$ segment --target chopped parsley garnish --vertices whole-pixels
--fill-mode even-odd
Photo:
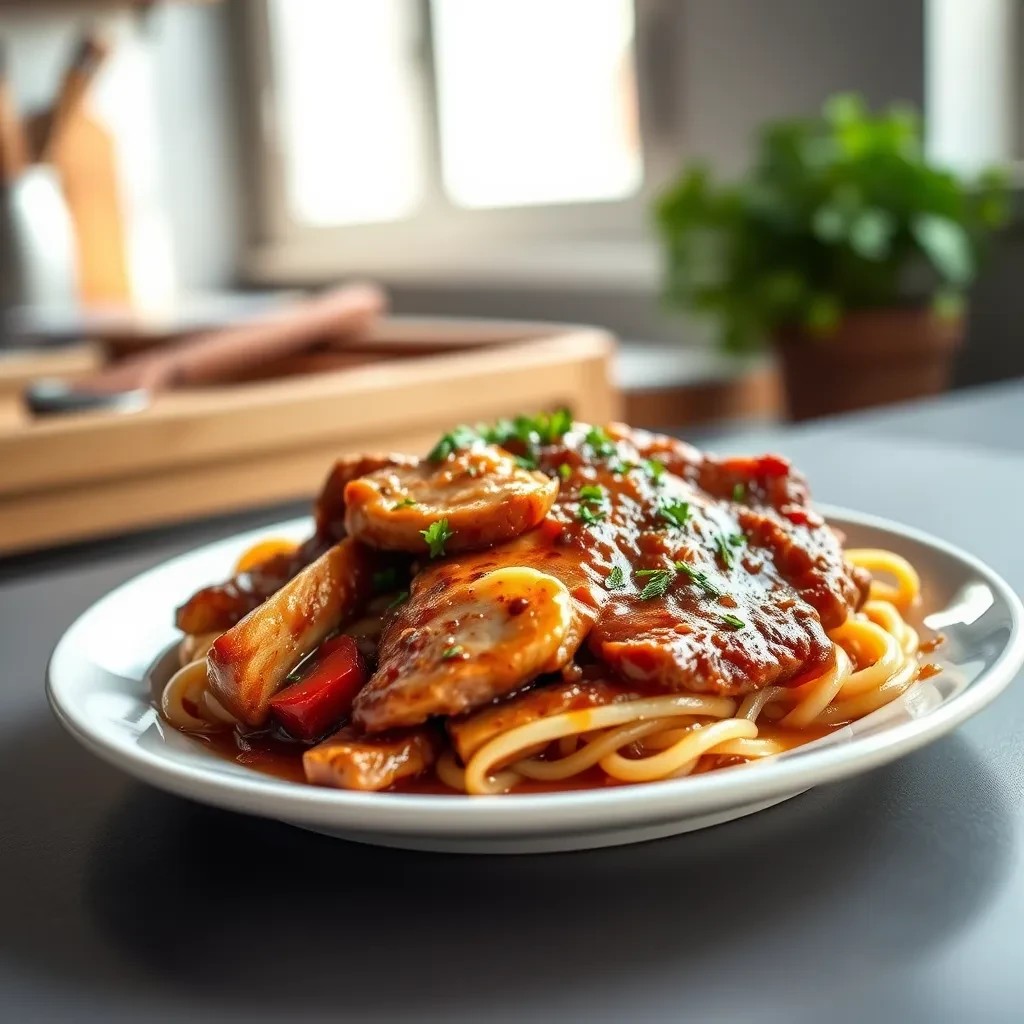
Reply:
[[[689,503],[684,501],[670,501],[662,504],[658,510],[658,515],[669,524],[677,528],[682,528],[686,523],[689,517],[690,511]]]
[[[746,495],[746,487],[742,482],[738,482],[733,486],[732,495],[732,499],[737,502],[743,501]]]
[[[538,434],[542,443],[549,444],[561,439],[572,427],[573,419],[569,409],[561,408],[549,414],[541,414],[533,419],[533,428]]]
[[[563,481],[568,480],[572,473],[572,468],[566,463],[561,463],[558,468],[558,475]]]
[[[606,511],[594,506],[599,506],[607,500],[606,492],[602,487],[595,485],[587,485],[580,488],[578,496],[579,506],[577,513],[578,519],[588,525],[594,525],[606,518]]]
[[[605,579],[605,585],[607,589],[612,590],[622,588],[625,584],[624,572],[621,566],[615,565]]]
[[[441,659],[446,661],[462,657],[465,653],[463,646],[458,644],[447,647],[442,653]]]
[[[641,600],[648,600],[665,595],[671,582],[675,575],[674,569],[668,568],[661,569],[640,570],[635,573],[639,577],[647,577],[647,582],[639,595]]]
[[[614,475],[625,475],[634,469],[638,468],[638,464],[627,460],[621,460],[617,458],[613,458],[609,460],[608,468]]]
[[[722,616],[723,623],[737,630],[745,628],[746,624],[744,621],[731,614],[727,614]]]
[[[592,450],[595,456],[607,458],[616,455],[616,449],[614,443],[607,433],[601,427],[591,427],[585,436],[585,442]]]
[[[708,578],[706,573],[695,569],[688,563],[684,561],[675,561],[671,567],[667,568],[638,570],[635,575],[641,578],[647,578],[648,582],[639,596],[644,600],[662,596],[666,593],[671,582],[677,573],[681,573],[708,595],[714,597],[720,597],[722,593]]]
[[[711,596],[721,596],[721,591],[708,579],[707,574],[702,571],[694,569],[689,563],[682,561],[678,561],[674,563],[676,569],[684,574],[703,591]]]
[[[413,507],[417,505],[416,501],[410,497],[407,496],[394,504],[391,510],[396,510],[408,507]]]
[[[536,470],[538,467],[538,463],[535,457],[531,456],[515,456],[515,463],[521,468],[528,470]]]
[[[666,471],[665,465],[658,460],[654,459],[649,459],[644,462],[644,468],[654,484],[659,485]]]
[[[462,424],[444,435],[427,456],[428,460],[435,462],[444,461],[457,452],[470,447],[478,441],[505,447],[509,441],[519,441],[527,452],[518,458],[529,461],[519,463],[532,470],[537,467],[536,450],[539,445],[551,444],[560,439],[572,427],[573,421],[570,411],[563,408],[550,413],[541,413],[534,417],[518,416],[515,420],[501,419],[492,424],[479,424],[474,428]]]
[[[450,456],[459,451],[472,446],[480,437],[477,431],[465,425],[459,425],[449,432],[445,434],[428,454],[427,459],[433,462],[441,462],[447,460]]]
[[[375,593],[382,593],[390,591],[397,585],[398,579],[397,570],[393,566],[379,571],[375,571],[372,576],[372,582]]]
[[[395,597],[388,605],[385,611],[390,611],[396,608],[408,600],[410,595],[408,591],[403,591],[398,594]]]
[[[445,544],[452,537],[454,532],[449,527],[447,518],[443,518],[430,524],[428,528],[419,532],[428,546],[431,559],[445,555]]]
[[[516,425],[509,419],[499,419],[493,425],[478,424],[477,431],[481,438],[488,443],[500,445],[511,438],[516,437]]]
[[[715,535],[714,544],[717,552],[726,568],[732,568],[734,561],[734,555],[730,545],[729,538],[720,533]]]

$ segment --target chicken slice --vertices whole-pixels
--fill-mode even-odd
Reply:
[[[338,732],[303,754],[303,765],[307,781],[313,784],[354,790],[377,791],[388,788],[400,779],[417,775],[434,763],[440,748],[440,738],[433,729],[421,728],[404,734],[386,737],[359,736],[347,725]]]
[[[477,444],[440,462],[421,460],[415,465],[392,465],[353,480],[344,488],[345,523],[348,534],[373,547],[421,553],[430,548],[422,533],[434,524],[445,519],[448,534],[443,553],[479,550],[517,537],[541,522],[553,504],[559,488],[557,480],[522,467],[511,454],[499,448]]]
[[[481,573],[448,574],[428,571],[414,579],[412,598],[389,623],[382,640],[378,670],[356,698],[353,719],[358,726],[371,733],[422,722],[432,715],[457,714],[513,691],[540,674],[556,670],[570,658],[581,640],[578,620],[570,594],[560,580],[533,568],[512,565]]]
[[[446,724],[455,749],[463,763],[493,737],[517,727],[569,711],[580,710],[605,705],[636,696],[620,685],[599,681],[581,681],[560,682],[538,687],[518,694],[502,702],[485,707],[461,717],[449,719]]]
[[[372,589],[373,553],[350,539],[334,546],[213,642],[207,655],[208,678],[215,695],[230,712],[249,726],[259,726],[267,720],[269,701],[299,661],[367,601]]]

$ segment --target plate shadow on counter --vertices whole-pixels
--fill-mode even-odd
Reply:
[[[444,1004],[456,983],[462,1000],[481,1007],[498,992],[517,999],[557,991],[569,1006],[574,997],[598,998],[603,988],[668,970],[680,989],[736,983],[738,964],[751,985],[761,972],[827,973],[839,957],[854,956],[866,970],[911,957],[954,934],[995,897],[1008,868],[1014,840],[1002,785],[961,737],[948,737],[910,758],[856,780],[820,789],[752,817],[672,839],[576,854],[481,857],[409,853],[337,841],[264,820],[219,811],[121,780],[109,769],[75,750],[50,722],[0,752],[0,769],[9,783],[0,792],[0,817],[10,829],[35,830],[38,842],[0,845],[0,949],[32,971],[86,991],[114,982],[127,998],[133,989],[236,1014],[296,1010],[396,1014]],[[963,874],[963,849],[972,846],[972,873]],[[54,858],[74,863],[51,872]]]
[[[572,854],[490,857],[415,854],[340,842],[256,819],[220,812],[139,789],[109,819],[105,836],[88,869],[89,904],[98,926],[126,956],[145,960],[149,969],[192,980],[209,995],[249,1000],[253,1011],[275,1005],[338,1006],[339,982],[349,1011],[400,1010],[443,1004],[456,975],[462,999],[482,1005],[497,992],[559,991],[568,999],[619,980],[670,967],[681,989],[716,970],[735,983],[735,964],[757,962],[757,971],[787,972],[798,955],[803,973],[826,972],[845,951],[865,965],[881,967],[942,941],[991,901],[1008,866],[1013,840],[1001,786],[966,742],[953,736],[912,758],[851,782],[819,790],[756,816],[695,833],[640,845]],[[836,949],[844,936],[871,940],[858,949]],[[962,869],[965,847],[973,848],[974,872],[966,878]],[[287,971],[280,971],[282,948],[292,947]]]

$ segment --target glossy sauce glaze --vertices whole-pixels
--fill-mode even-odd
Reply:
[[[522,757],[566,756],[534,740],[501,755],[501,737],[552,736],[532,724],[563,713],[562,727],[583,736],[624,718],[607,704],[675,694],[737,698],[772,686],[795,687],[830,670],[837,654],[828,634],[864,603],[871,583],[867,572],[846,562],[840,537],[811,506],[805,480],[780,456],[718,459],[673,439],[614,424],[599,428],[568,422],[558,433],[503,436],[499,448],[466,427],[446,436],[426,459],[386,456],[338,460],[316,507],[317,533],[296,551],[279,553],[220,586],[204,588],[179,610],[178,623],[189,634],[228,629],[209,646],[209,691],[198,696],[174,684],[179,700],[215,698],[248,726],[202,737],[211,749],[249,767],[295,781],[407,792],[450,792],[431,768],[443,749],[465,766],[468,791],[485,793],[484,776]],[[322,736],[322,725],[292,732],[318,742],[299,742],[274,725],[269,703],[303,684],[294,668],[337,631],[352,632],[372,674]],[[758,723],[759,736],[789,750],[842,726],[783,729],[776,705]],[[521,781],[517,793],[621,785],[596,768],[554,782]],[[702,754],[697,772],[739,763],[737,756]],[[720,732],[685,739],[678,751],[708,749]],[[326,572],[346,551],[357,553],[359,565]],[[715,703],[688,702],[715,719]],[[203,708],[185,708],[184,722],[202,717]],[[657,715],[640,702],[626,714]],[[454,780],[452,761],[441,772]],[[624,747],[626,760],[642,751]],[[637,779],[631,765],[620,777]]]
[[[510,693],[528,681],[514,673],[493,673],[489,690],[467,677],[479,669],[478,659],[443,662],[440,653],[458,645],[464,628],[458,598],[482,578],[506,567],[529,567],[557,579],[572,597],[574,616],[560,653],[567,663],[585,638],[588,650],[622,678],[653,692],[687,692],[738,695],[772,685],[796,685],[829,667],[834,651],[825,631],[840,624],[866,597],[868,579],[845,563],[838,537],[810,507],[803,479],[780,457],[717,460],[677,442],[625,428],[573,430],[532,454],[543,471],[560,481],[559,494],[541,525],[493,549],[431,561],[413,580],[411,596],[384,627],[378,671],[356,700],[355,723],[371,733],[453,712],[444,699],[472,684],[476,704]]]

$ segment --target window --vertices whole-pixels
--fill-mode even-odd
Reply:
[[[266,0],[243,5],[253,29],[253,66],[257,88],[260,236],[254,271],[281,276],[325,269],[427,279],[453,274],[501,277],[548,273],[553,265],[580,258],[600,265],[605,249],[642,240],[651,190],[670,166],[676,138],[647,100],[656,90],[645,87],[670,65],[643,42],[665,32],[658,25],[669,8],[659,0]]]
[[[1024,3],[1020,0],[983,0],[967,6],[959,0],[927,0],[925,9],[926,67],[926,119],[928,150],[933,157],[961,171],[971,173],[986,165],[1010,162],[1019,174],[1024,164],[1024,79],[1020,70],[1024,49]]]

